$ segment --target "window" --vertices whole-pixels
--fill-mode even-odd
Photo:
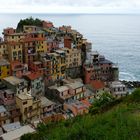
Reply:
[[[17,55],[17,52],[15,51],[14,50],[13,55]]]
[[[21,51],[18,51],[18,55],[22,54],[21,53]]]
[[[36,87],[37,89],[41,88],[41,84],[39,83],[38,82]]]
[[[26,105],[27,103],[27,101],[26,101],[22,103],[24,104],[22,105]]]
[[[32,106],[29,106],[29,111],[32,111]]]
[[[27,108],[25,108],[24,112],[26,113],[27,112]]]

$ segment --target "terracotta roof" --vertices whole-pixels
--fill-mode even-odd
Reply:
[[[42,76],[41,74],[37,72],[38,73],[31,73],[25,76],[27,77],[31,80],[34,80]]]
[[[11,64],[11,69],[14,70],[15,68],[19,68],[17,69],[22,68],[23,68],[23,64],[17,60],[16,60],[14,61],[13,61],[9,64]]]
[[[92,105],[88,102],[90,101],[84,100],[82,100],[80,101],[89,107]]]
[[[104,82],[103,82],[99,80],[96,80],[91,82],[92,87],[96,90],[104,88],[105,86]]]

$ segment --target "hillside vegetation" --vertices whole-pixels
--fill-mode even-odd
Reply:
[[[43,21],[37,18],[35,19],[31,17],[28,17],[30,18],[22,19],[20,20],[17,26],[17,30],[18,32],[22,32],[23,30],[23,26],[26,25],[30,25],[35,26],[42,27],[42,25]]]
[[[94,103],[90,110],[90,113],[86,115],[77,117],[69,120],[56,123],[50,123],[47,125],[40,124],[38,127],[37,133],[33,134],[28,134],[21,136],[21,140],[71,140],[139,140],[140,138],[140,89],[137,89],[130,95],[121,99],[117,100],[116,100],[106,93],[103,94],[100,99],[97,99]]]

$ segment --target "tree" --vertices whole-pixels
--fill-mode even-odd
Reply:
[[[43,23],[43,21],[37,18],[35,19],[32,17],[28,17],[30,18],[22,19],[20,20],[17,26],[17,32],[22,32],[23,30],[23,26],[26,25],[30,25],[35,26],[42,27]]]
[[[106,92],[103,92],[103,93],[99,95],[99,97],[95,99],[93,104],[90,108],[89,112],[92,114],[96,114],[100,112],[100,111],[104,111],[102,110],[106,108],[104,107],[108,107],[108,105],[109,105],[116,100],[115,99],[111,94],[110,94]]]

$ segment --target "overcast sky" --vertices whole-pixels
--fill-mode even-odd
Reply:
[[[0,0],[0,13],[42,13],[140,13],[140,0]]]

